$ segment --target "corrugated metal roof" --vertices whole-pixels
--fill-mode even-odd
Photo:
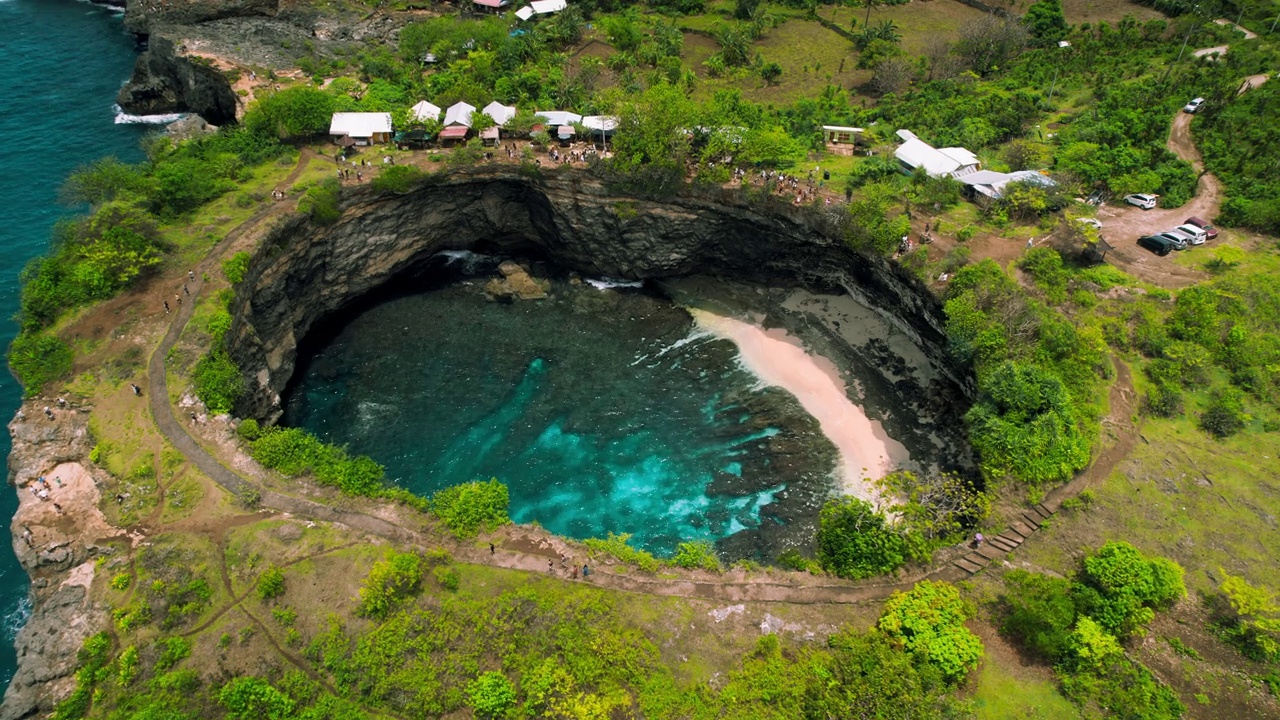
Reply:
[[[948,175],[961,167],[959,163],[921,140],[914,138],[905,142],[895,150],[895,157],[911,168],[923,167],[926,173],[932,176]]]
[[[439,134],[439,138],[444,139],[457,139],[464,138],[467,134],[470,127],[459,125],[454,126],[446,127]]]

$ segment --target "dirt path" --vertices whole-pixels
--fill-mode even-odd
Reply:
[[[388,520],[361,512],[341,509],[268,490],[228,469],[196,442],[174,416],[168,393],[165,359],[194,312],[195,302],[184,303],[170,318],[170,328],[149,358],[147,388],[152,414],[161,433],[191,462],[221,487],[235,495],[258,492],[260,506],[300,516],[345,525],[398,543],[421,547],[444,544],[462,562],[491,565],[534,573],[549,573],[564,577],[570,572],[554,561],[563,553],[570,555],[577,566],[585,562],[579,547],[566,545],[565,540],[517,526],[504,530],[511,543],[493,553],[475,544],[447,542]],[[592,574],[584,581],[626,592],[707,599],[722,602],[766,602],[847,604],[881,600],[898,591],[905,590],[921,579],[959,580],[981,570],[995,555],[990,545],[959,561],[891,578],[897,582],[856,583],[798,573],[771,571],[762,576],[733,571],[723,574],[682,572],[682,577],[668,578],[637,574],[626,566],[592,565]],[[1067,499],[1100,478],[1105,478],[1132,445],[1129,419],[1133,412],[1133,392],[1128,369],[1117,360],[1118,379],[1112,390],[1112,414],[1103,425],[1126,429],[1118,434],[1119,440],[1102,453],[1088,470],[1054,493],[992,542],[1010,544],[1010,552],[1029,535]],[[295,202],[282,202],[263,209],[229,233],[200,263],[189,285],[194,299],[203,288],[203,274],[214,269],[230,246],[268,218],[294,208]],[[289,185],[310,156],[304,154],[294,174],[284,184]]]
[[[1253,39],[1257,37],[1257,35],[1251,31],[1229,20],[1220,18],[1213,21],[1219,25],[1232,27],[1243,34],[1245,40]]]

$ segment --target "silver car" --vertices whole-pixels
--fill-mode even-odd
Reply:
[[[1201,245],[1205,243],[1208,238],[1208,233],[1203,229],[1190,224],[1184,224],[1173,228],[1173,231],[1180,232],[1189,236],[1189,242],[1193,245]]]

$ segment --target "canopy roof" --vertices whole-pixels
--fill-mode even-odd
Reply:
[[[414,105],[411,109],[413,116],[419,120],[436,120],[440,117],[442,110],[437,106],[425,100],[423,100]]]
[[[365,112],[340,112],[332,114],[329,135],[345,135],[356,138],[369,138],[378,133],[390,133],[392,129],[392,119],[390,113]]]
[[[439,139],[458,139],[465,138],[469,131],[469,127],[460,125],[454,125],[443,129],[439,134]]]
[[[507,106],[495,101],[494,101],[484,107],[482,112],[494,120],[497,125],[501,126],[506,124],[510,119],[516,115],[517,111],[514,106]]]
[[[546,120],[548,124],[555,125],[569,125],[575,123],[581,122],[582,116],[578,114],[566,111],[556,111],[539,111],[535,113],[535,116]]]
[[[614,116],[586,116],[581,119],[582,125],[598,133],[600,132],[611,133],[616,130],[619,124],[619,119]]]
[[[829,132],[858,133],[864,132],[863,128],[850,127],[846,126],[822,125],[822,130]]]
[[[545,14],[559,12],[567,7],[567,0],[531,0],[530,7],[538,14]]]
[[[445,113],[445,117],[443,122],[445,126],[460,125],[470,128],[471,124],[471,115],[475,112],[476,108],[468,103],[462,102],[458,102],[448,108]]]

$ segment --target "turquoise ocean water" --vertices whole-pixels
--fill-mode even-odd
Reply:
[[[114,96],[130,72],[135,56],[132,38],[124,32],[118,15],[87,3],[70,0],[0,0],[0,86],[5,90],[0,105],[0,196],[3,200],[4,217],[0,224],[0,345],[7,347],[17,329],[11,319],[18,309],[18,274],[28,260],[46,250],[51,227],[57,220],[77,210],[56,204],[57,190],[64,177],[78,165],[109,154],[131,162],[143,158],[137,143],[147,126],[115,123]],[[0,492],[0,514],[3,518],[3,538],[0,542],[0,617],[3,623],[3,639],[0,643],[0,688],[7,687],[15,668],[14,636],[27,616],[28,579],[12,553],[8,532],[9,521],[17,505],[16,495],[8,487]],[[0,415],[6,422],[14,415],[22,395],[17,384],[7,372],[0,374]],[[0,452],[7,457],[10,446],[7,432],[0,441]]]

